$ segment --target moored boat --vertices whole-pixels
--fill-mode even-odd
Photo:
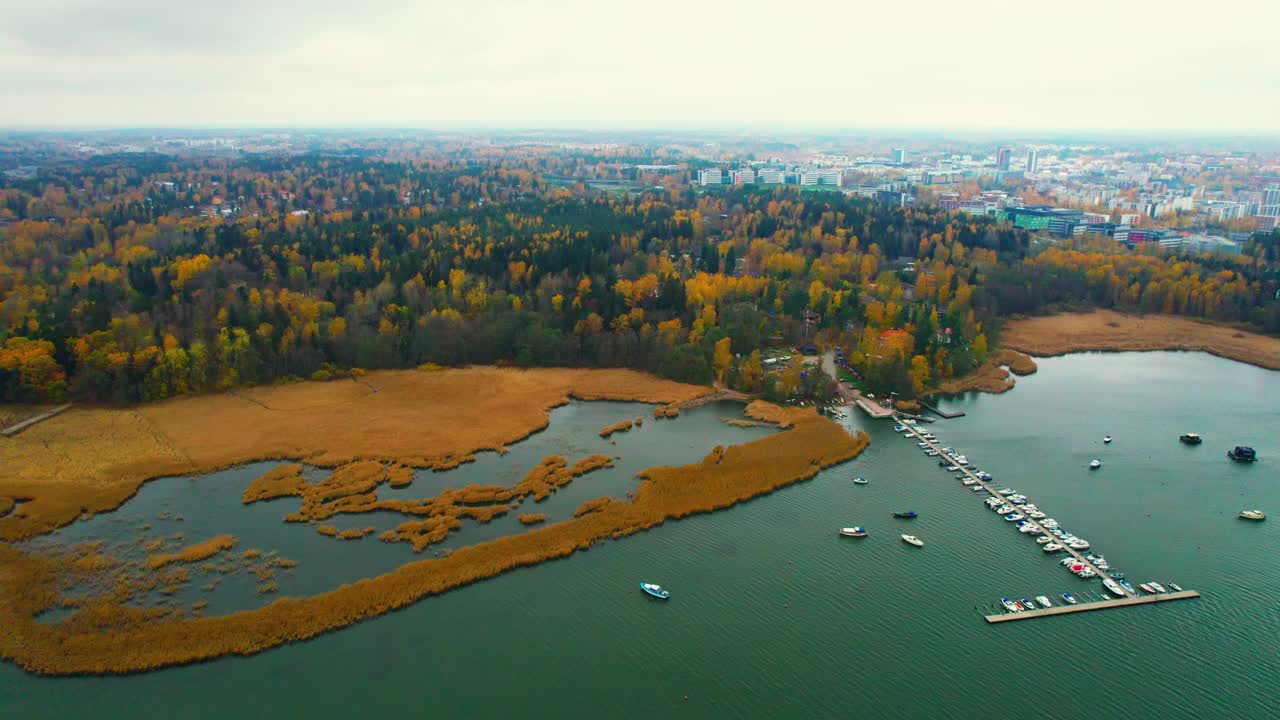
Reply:
[[[923,547],[923,542],[913,535],[907,535],[903,534],[905,535],[901,535],[902,540],[907,543],[917,547]]]
[[[1052,538],[1049,536],[1041,536],[1036,539],[1036,542],[1041,545],[1045,545],[1052,542]]]
[[[908,519],[912,519],[918,517],[918,513],[913,510],[908,510],[904,511],[895,511],[891,514],[896,518]]]
[[[1070,593],[1063,593],[1061,596],[1066,603],[1073,605],[1078,603],[1074,596]]]
[[[1105,588],[1113,594],[1119,597],[1125,597],[1127,593],[1124,590],[1117,582],[1110,578],[1104,578],[1103,583]]]
[[[851,537],[864,537],[868,535],[867,531],[863,527],[850,527],[842,528],[839,532],[840,535]]]
[[[1035,600],[1043,607],[1048,608],[1052,607],[1052,604],[1048,597],[1043,595],[1035,596]]]
[[[1150,584],[1146,583],[1142,583],[1137,586],[1145,592],[1152,595],[1156,594],[1157,592]]]
[[[1123,579],[1118,579],[1119,584],[1130,594],[1136,595],[1136,591],[1132,585],[1127,580]]]
[[[1169,587],[1175,592],[1182,592],[1183,590],[1178,584],[1170,582]]]
[[[657,598],[665,600],[669,598],[670,592],[662,588],[660,585],[646,582],[641,582],[640,586],[643,591],[649,595]]]
[[[1246,446],[1237,446],[1231,450],[1227,451],[1227,456],[1231,459],[1237,462],[1255,462],[1257,458],[1256,452],[1253,448]]]
[[[1167,590],[1160,584],[1156,582],[1152,581],[1148,583],[1157,593],[1167,593]]]
[[[1019,608],[1013,601],[1008,598],[1001,598],[1001,604],[1010,612],[1018,612]]]
[[[1196,433],[1184,433],[1179,439],[1181,443],[1194,445],[1202,442],[1201,436]]]
[[[1064,546],[1060,544],[1051,542],[1051,543],[1044,545],[1043,551],[1047,553],[1054,553],[1062,550]]]
[[[1255,509],[1253,510],[1244,510],[1239,513],[1239,518],[1249,520],[1260,521],[1266,519],[1266,515],[1260,510]]]

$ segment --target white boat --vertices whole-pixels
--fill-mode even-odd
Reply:
[[[1103,442],[1107,444],[1111,443],[1113,439],[1112,436],[1108,435],[1104,437]]]
[[[951,471],[955,471],[960,470],[960,467],[956,465],[951,465],[946,467],[946,470]]]
[[[1034,519],[1040,519],[1045,518],[1045,513],[1036,510],[1032,510],[1027,512],[1028,516]]]
[[[1253,510],[1244,510],[1239,513],[1239,518],[1243,519],[1259,521],[1266,519],[1266,515],[1260,510],[1255,509]]]
[[[914,546],[919,547],[923,547],[923,542],[913,535],[905,535],[904,533],[901,537],[903,541]]]
[[[1087,550],[1090,546],[1089,542],[1082,540],[1077,540],[1077,541],[1068,543],[1069,547],[1075,550]]]
[[[1056,543],[1050,543],[1045,545],[1043,549],[1047,553],[1053,553],[1063,550],[1063,545]]]
[[[1049,536],[1045,535],[1037,538],[1036,542],[1039,544],[1044,545],[1052,542],[1054,540]]]
[[[1047,608],[1052,607],[1052,604],[1048,597],[1041,595],[1034,598],[1042,607]]]
[[[862,476],[858,476],[853,479],[853,483],[856,484],[863,485],[868,484],[868,481]]]
[[[1119,584],[1110,578],[1104,578],[1103,583],[1106,589],[1118,597],[1126,597],[1127,593],[1121,588]]]
[[[1007,505],[1001,505],[997,510],[1000,514],[1005,515],[1012,514],[1015,510],[1014,506]]]
[[[1019,612],[1020,610],[1017,604],[1008,598],[1001,598],[1001,604],[1010,612]]]
[[[1097,469],[1101,467],[1101,461],[1097,459],[1093,459],[1089,464],[1089,469]]]
[[[1022,515],[1015,512],[1005,515],[1005,520],[1009,522],[1015,522],[1026,519]]]
[[[917,447],[924,448],[928,448],[930,447],[929,443],[925,442],[919,442]]]
[[[1009,488],[998,489],[997,491],[998,495],[1007,496],[1016,494],[1016,490]]]
[[[1160,584],[1156,582],[1152,581],[1148,583],[1151,587],[1155,589],[1157,593],[1167,593],[1168,591]]]
[[[972,486],[977,484],[977,481],[972,479],[966,479],[961,483],[965,486]]]
[[[940,454],[938,451],[930,449],[931,450],[927,450],[925,454],[929,456],[934,457],[938,456]]]
[[[980,485],[976,485],[970,489],[974,492],[985,492],[986,489]]]
[[[841,535],[851,537],[866,537],[868,534],[864,528],[860,527],[848,527],[840,529],[839,533]]]

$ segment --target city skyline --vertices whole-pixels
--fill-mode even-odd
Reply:
[[[1190,21],[1190,3],[1081,3],[1070,15],[1000,3],[960,7],[923,0],[892,7],[815,2],[778,11],[718,2],[689,5],[665,1],[638,6],[555,2],[528,7],[489,0],[465,8],[384,0],[354,10],[337,2],[252,4],[238,0],[177,15],[157,1],[141,0],[110,10],[92,0],[60,0],[14,9],[0,36],[0,127],[64,127],[695,128],[804,128],[1007,131],[1215,133],[1221,135],[1273,134],[1280,105],[1280,60],[1266,50],[1269,7],[1253,0],[1228,0]]]

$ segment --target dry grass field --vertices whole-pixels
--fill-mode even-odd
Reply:
[[[1036,356],[1053,356],[1078,351],[1126,351],[1185,350],[1204,351],[1226,358],[1274,370],[1280,369],[1280,338],[1261,335],[1225,326],[1208,324],[1186,318],[1166,315],[1132,315],[1106,310],[1100,310],[1088,313],[1074,313],[1017,320],[1007,323],[1001,333],[1001,345]]]

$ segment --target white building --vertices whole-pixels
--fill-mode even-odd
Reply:
[[[810,170],[800,173],[800,185],[804,186],[825,185],[841,187],[843,183],[843,173],[838,170]]]
[[[756,182],[756,174],[754,170],[747,168],[749,169],[742,169],[734,172],[733,179],[736,184],[751,184]]]
[[[719,185],[723,184],[723,172],[719,169],[704,169],[699,172],[699,185],[703,186],[714,185]]]
[[[757,174],[757,183],[762,184],[781,184],[785,183],[785,175],[784,170],[768,168],[761,168]]]

